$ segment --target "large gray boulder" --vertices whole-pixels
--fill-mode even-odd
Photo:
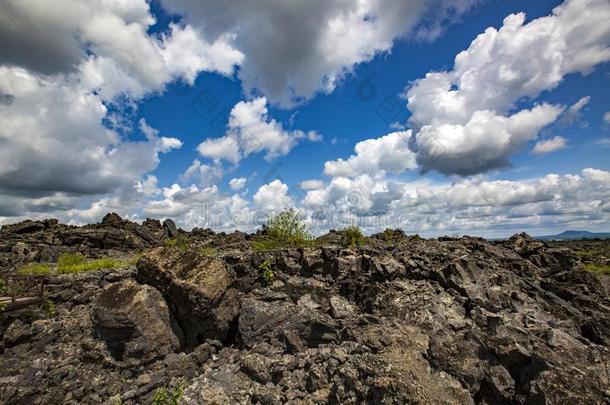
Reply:
[[[145,363],[164,357],[180,349],[180,332],[174,322],[167,306],[161,294],[152,287],[138,284],[130,280],[109,285],[94,301],[92,311],[93,327],[96,335],[106,342],[108,348],[114,358],[121,361],[131,359]]]
[[[229,335],[229,331],[239,309],[238,291],[232,287],[235,277],[222,259],[204,256],[195,252],[165,247],[159,247],[148,252],[137,264],[137,281],[153,286],[161,292],[167,301],[172,312],[176,317],[184,332],[187,346],[195,347],[207,339],[226,340]]]

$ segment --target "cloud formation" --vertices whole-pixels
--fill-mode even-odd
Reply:
[[[289,107],[311,98],[318,92],[330,93],[345,76],[352,72],[356,65],[370,60],[377,54],[390,51],[395,40],[410,35],[431,40],[441,34],[445,25],[456,20],[473,6],[479,0],[434,0],[430,1],[410,0],[316,0],[305,2],[294,1],[284,2],[265,0],[220,2],[212,0],[162,0],[163,6],[169,11],[182,15],[187,23],[196,27],[208,38],[215,40],[231,35],[236,48],[245,55],[239,74],[247,96],[262,93],[273,103]],[[425,26],[419,24],[425,21]]]
[[[387,173],[395,173],[397,174],[409,169],[413,169],[417,167],[415,154],[409,149],[409,144],[412,132],[410,131],[395,132],[376,139],[370,139],[357,143],[354,149],[356,154],[345,160],[341,159],[326,162],[324,166],[324,172],[327,176],[336,177],[340,176],[347,177],[353,177],[364,174],[374,176]]]
[[[477,37],[468,48],[457,55],[452,71],[429,72],[425,78],[416,80],[406,93],[408,108],[411,112],[410,123],[414,129],[414,149],[417,153],[417,160],[424,170],[436,170],[445,174],[469,175],[507,166],[510,156],[535,137],[540,130],[557,119],[561,110],[560,106],[540,105],[528,110],[513,111],[520,101],[534,99],[542,92],[556,87],[566,75],[573,73],[588,74],[597,65],[610,59],[610,26],[606,23],[610,18],[610,3],[605,0],[568,0],[553,10],[552,15],[525,23],[525,14],[519,13],[508,16],[499,30],[491,27]],[[580,111],[589,99],[583,99],[572,109]],[[517,130],[506,129],[505,124]]]
[[[535,154],[539,155],[551,153],[562,149],[566,148],[567,144],[567,140],[560,136],[556,136],[552,138],[547,140],[542,140],[536,143],[536,144],[532,151]]]
[[[265,159],[269,161],[287,154],[303,139],[315,142],[321,141],[322,136],[314,131],[305,132],[300,130],[285,130],[281,123],[269,117],[266,97],[261,97],[250,101],[241,101],[234,106],[230,113],[227,132],[223,137],[205,139],[197,148],[200,155],[218,162],[225,160],[236,165],[244,158],[254,153],[265,152]]]
[[[152,178],[146,176],[159,165],[159,156],[181,147],[182,143],[178,138],[162,136],[144,121],[140,121],[139,130],[146,136],[144,141],[131,141],[129,135],[132,130],[121,115],[123,108],[132,109],[141,97],[163,90],[168,83],[174,80],[192,81],[199,72],[205,70],[229,74],[244,56],[229,46],[230,37],[222,37],[213,42],[205,42],[193,27],[173,24],[168,32],[158,37],[149,34],[148,29],[156,22],[145,0],[128,1],[96,0],[85,2],[70,0],[51,2],[6,0],[0,13],[0,162],[0,197],[18,196],[31,199],[20,206],[40,207],[39,213],[59,200],[58,207],[81,196],[114,193],[125,201],[140,191],[146,194]]]

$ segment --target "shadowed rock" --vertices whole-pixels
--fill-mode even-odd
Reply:
[[[115,359],[120,360],[134,359],[146,363],[165,356],[176,351],[180,348],[180,342],[176,333],[181,334],[172,321],[170,312],[160,293],[152,287],[138,284],[132,281],[126,281],[119,283],[115,283],[103,290],[93,303],[92,312],[93,327],[96,335],[106,342],[108,348]]]
[[[160,247],[151,251],[137,262],[137,281],[156,287],[162,293],[184,332],[187,346],[193,347],[208,339],[224,340],[228,338],[230,326],[237,314],[239,302],[237,290],[230,288],[234,281],[234,275],[222,259],[206,257],[192,251],[185,252],[177,249]]]
[[[257,252],[250,248],[252,235],[195,230],[191,233],[179,231],[192,250],[164,247],[149,249],[135,267],[49,278],[47,288],[58,313],[51,315],[38,308],[10,314],[0,322],[0,398],[7,403],[152,403],[156,389],[184,384],[183,404],[222,403],[401,404],[405,403],[488,404],[602,404],[610,400],[610,277],[584,271],[579,244],[539,242],[522,233],[504,241],[491,242],[473,237],[426,239],[392,230],[375,235],[359,247],[345,247],[334,232],[315,247]],[[20,233],[7,230],[8,241],[1,250],[8,257],[28,258],[37,255],[43,240],[47,247],[62,246],[87,246],[88,251],[104,251],[104,246],[151,246],[143,229],[162,241],[168,230],[156,219],[139,225],[110,216],[101,224],[78,228],[43,222]],[[586,242],[607,257],[609,242]],[[273,274],[263,278],[263,268]]]

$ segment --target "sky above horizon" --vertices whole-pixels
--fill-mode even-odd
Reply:
[[[571,229],[610,230],[610,0],[523,1],[475,0],[312,0],[308,1],[246,0],[223,2],[208,0],[3,0],[0,4],[0,224],[52,217],[71,224],[98,222],[109,211],[133,220],[172,218],[180,227],[254,231],[271,215],[288,208],[296,208],[315,234],[356,224],[368,234],[390,227],[425,236],[463,234],[500,238],[523,230],[535,235],[552,234]]]

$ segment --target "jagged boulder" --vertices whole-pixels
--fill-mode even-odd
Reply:
[[[179,236],[178,230],[174,222],[170,219],[165,219],[163,222],[163,227],[168,237],[173,238],[175,238]]]
[[[289,351],[299,351],[309,347],[317,347],[322,344],[328,344],[340,340],[340,333],[336,323],[325,312],[318,310],[321,305],[317,303],[308,295],[303,295],[296,304],[292,303],[287,295],[266,290],[257,290],[253,297],[245,297],[241,301],[238,323],[240,341],[249,348],[257,342],[270,341],[283,342]]]
[[[238,291],[231,287],[235,280],[235,276],[222,259],[214,257],[207,257],[192,251],[182,251],[178,249],[165,247],[159,247],[151,251],[137,262],[137,281],[156,287],[162,293],[184,332],[187,346],[193,347],[208,339],[225,340],[229,338],[229,330],[237,315],[239,306]]]
[[[133,281],[125,281],[112,284],[102,291],[93,303],[92,310],[93,327],[96,335],[105,342],[113,357],[118,360],[135,360],[145,363],[164,357],[178,350],[181,346],[179,337],[181,332],[175,323],[161,294],[152,287],[138,284]]]
[[[473,237],[424,239],[389,230],[368,240],[366,246],[348,247],[328,241],[314,247],[258,252],[250,248],[251,235],[198,230],[191,233],[180,231],[192,248],[205,247],[204,254],[161,246],[146,253],[132,273],[128,269],[49,278],[48,298],[56,303],[56,316],[35,311],[37,319],[11,312],[9,322],[0,323],[0,398],[10,403],[151,403],[156,389],[184,383],[183,403],[310,403],[314,404],[397,403],[523,404],[530,403],[605,404],[610,398],[610,278],[585,271],[577,261],[576,245],[536,241],[526,235],[492,242]],[[55,224],[43,230],[11,235],[7,244],[0,237],[0,252],[38,250],[40,241],[65,234]],[[121,228],[103,224],[67,229],[122,232],[143,241],[133,223],[124,221]],[[150,219],[141,226],[161,240],[167,236],[161,223]],[[88,246],[92,238],[83,238],[76,246]],[[595,248],[607,249],[607,242],[597,241]],[[102,308],[101,300],[108,300],[109,311]],[[137,305],[133,303],[140,294],[146,295]],[[184,344],[177,348],[173,336]],[[270,269],[273,277],[262,277]]]

